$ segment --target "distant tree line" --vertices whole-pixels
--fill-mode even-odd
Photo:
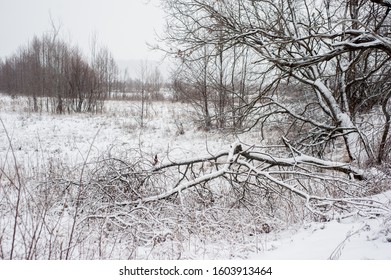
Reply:
[[[117,93],[111,97],[114,99],[124,99],[137,101],[150,100],[158,101],[164,100],[168,97],[162,93],[162,88],[170,88],[170,85],[165,82],[163,77],[160,71],[158,66],[154,66],[147,61],[140,61],[140,63],[137,67],[136,72],[133,77],[130,77],[128,73],[128,69],[126,69],[121,73],[122,75],[119,84],[119,88]]]
[[[98,112],[102,110],[104,102],[119,84],[118,79],[118,68],[115,61],[106,47],[98,48],[95,40],[91,45],[91,51],[90,58],[86,58],[77,46],[73,46],[58,38],[58,30],[54,29],[52,33],[45,34],[40,38],[36,36],[24,47],[20,47],[16,53],[0,62],[0,91],[15,96],[23,95],[29,97],[30,108],[35,112],[44,111],[55,113],[88,112]]]

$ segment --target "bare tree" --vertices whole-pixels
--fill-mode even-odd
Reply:
[[[210,82],[210,76],[214,74],[210,72],[211,68],[209,64],[211,63],[210,58],[207,54],[207,48],[205,47],[201,50],[203,54],[202,58],[194,61],[188,60],[182,60],[182,62],[173,75],[174,79],[173,84],[179,100],[188,102],[194,106],[196,112],[201,112],[199,119],[201,119],[203,123],[203,127],[208,131],[212,125],[212,114],[211,110],[213,98],[213,91]]]
[[[311,88],[317,106],[323,117],[321,123],[313,121],[310,116],[296,111],[274,100],[274,104],[295,119],[315,127],[322,135],[329,135],[327,139],[343,138],[350,161],[357,160],[361,154],[361,148],[364,147],[368,158],[373,156],[373,147],[369,147],[353,114],[356,88],[364,81],[368,83],[384,70],[390,58],[389,52],[390,46],[389,39],[383,34],[388,10],[375,4],[346,2],[346,4],[327,1],[316,3],[312,1],[280,1],[276,3],[267,1],[198,1],[175,0],[167,1],[164,5],[171,18],[168,25],[166,40],[170,43],[169,53],[175,53],[175,48],[180,50],[183,56],[194,55],[195,51],[205,45],[222,46],[226,49],[239,45],[246,45],[258,54],[258,58],[253,62],[272,70],[272,74],[277,77],[262,86],[269,93],[280,84],[293,81]],[[260,95],[248,103],[249,108],[248,112],[254,112]],[[276,114],[281,114],[280,110],[275,109]]]

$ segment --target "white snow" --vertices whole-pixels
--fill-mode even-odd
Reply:
[[[341,222],[333,221],[326,223],[313,223],[305,225],[297,232],[293,234],[286,232],[282,233],[274,244],[274,249],[249,257],[259,259],[292,260],[325,260],[330,259],[367,260],[371,259],[380,260],[387,260],[391,259],[391,233],[383,228],[383,223],[381,219],[364,220],[357,218],[354,220]]]
[[[99,115],[80,114],[70,115],[52,115],[27,112],[26,101],[22,98],[12,99],[8,96],[0,95],[0,116],[12,141],[12,145],[19,165],[24,167],[27,177],[44,171],[48,166],[48,161],[59,162],[70,165],[83,162],[88,151],[91,147],[91,158],[96,156],[112,147],[141,148],[152,156],[156,154],[163,157],[169,149],[174,160],[203,155],[208,155],[208,151],[215,153],[235,142],[235,137],[212,132],[206,133],[195,128],[191,118],[192,114],[184,105],[165,102],[151,104],[146,127],[141,133],[137,124],[138,114],[138,104],[133,102],[110,101],[106,103],[106,113]],[[263,234],[253,237],[253,243],[241,251],[236,250],[235,244],[205,243],[196,239],[182,256],[194,259],[216,258],[225,259],[235,258],[240,259],[349,259],[391,259],[391,215],[375,219],[367,219],[360,217],[352,217],[346,220],[288,226],[287,230]],[[9,164],[11,156],[9,145],[4,129],[0,126],[0,166],[5,167]],[[391,191],[373,198],[387,205],[391,205]],[[176,125],[178,121],[183,123],[185,135],[178,134]],[[246,142],[257,141],[257,134],[249,133],[246,138]],[[153,255],[165,257],[163,250]],[[165,246],[174,246],[168,242]],[[141,247],[139,254],[143,254]]]

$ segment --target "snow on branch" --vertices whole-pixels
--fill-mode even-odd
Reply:
[[[226,151],[211,156],[167,163],[148,171],[152,174],[163,176],[172,169],[182,170],[173,181],[172,187],[160,188],[157,193],[151,193],[133,200],[116,200],[113,206],[118,207],[128,206],[139,207],[146,204],[168,199],[184,193],[185,191],[198,186],[211,187],[210,182],[219,178],[226,182],[236,185],[241,188],[263,188],[287,200],[285,193],[290,193],[299,198],[312,213],[322,216],[329,216],[328,211],[335,207],[339,209],[346,214],[375,215],[391,211],[382,204],[365,197],[360,197],[360,194],[365,194],[364,188],[361,182],[366,179],[363,171],[348,164],[325,160],[306,155],[294,149],[287,148],[292,155],[288,157],[274,156],[252,146],[244,150],[242,144],[236,142]],[[308,182],[308,180],[313,181],[314,186],[325,188],[340,186],[337,197],[327,195],[323,192],[314,192],[311,188],[304,187],[303,182]],[[194,172],[197,168],[202,169],[205,161],[214,161],[213,167],[206,172]],[[337,173],[342,173],[346,177],[341,177]]]
[[[321,168],[326,169],[333,170],[347,174],[352,177],[361,180],[365,179],[363,171],[355,168],[349,164],[330,161],[324,160],[307,155],[302,154],[298,156],[290,157],[286,158],[271,156],[272,155],[256,152],[246,152],[241,155],[250,160],[254,160],[267,163],[273,166],[294,166],[307,165]]]

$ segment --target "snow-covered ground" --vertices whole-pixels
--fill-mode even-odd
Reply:
[[[8,96],[0,96],[0,116],[11,139],[17,158],[25,163],[33,161],[37,158],[59,158],[66,162],[75,163],[82,161],[92,146],[91,157],[96,156],[114,146],[126,146],[130,148],[140,148],[144,151],[153,154],[165,154],[169,151],[171,155],[186,156],[197,156],[201,151],[207,154],[207,148],[211,152],[215,152],[227,146],[235,140],[234,136],[221,135],[216,133],[207,133],[196,129],[191,117],[192,113],[180,104],[168,102],[158,102],[149,105],[144,129],[140,130],[139,119],[140,104],[136,102],[122,101],[110,101],[105,104],[105,114],[99,115],[82,114],[64,115],[52,115],[28,112],[27,101],[23,98],[12,99]],[[0,143],[5,143],[0,146],[0,155],[5,156],[8,149],[7,140],[3,127],[1,126]],[[182,135],[178,133],[178,128],[181,124],[186,132]]]
[[[333,221],[326,223],[310,223],[305,225],[295,233],[288,231],[284,231],[276,240],[272,242],[271,250],[254,255],[249,258],[257,259],[284,260],[325,260],[329,259],[336,260],[391,260],[391,234],[390,229],[391,221],[389,220],[386,226],[383,219],[369,219],[355,218],[341,222]],[[390,198],[391,193],[387,193]]]
[[[123,101],[108,101],[105,105],[105,113],[100,115],[79,114],[67,115],[53,115],[28,112],[27,101],[23,98],[12,99],[8,96],[0,95],[0,118],[4,125],[0,125],[0,165],[5,171],[12,160],[12,155],[6,133],[8,133],[17,162],[27,179],[45,171],[50,161],[72,166],[83,162],[90,149],[90,157],[96,157],[110,149],[117,147],[128,149],[141,149],[152,157],[156,154],[162,162],[169,151],[172,158],[187,158],[215,152],[228,147],[237,138],[232,135],[225,135],[215,132],[206,132],[197,129],[192,119],[192,113],[184,104],[165,102],[152,103],[149,107],[145,128],[140,131],[139,120],[139,103]],[[305,223],[301,225],[290,225],[287,229],[261,235],[258,249],[235,255],[223,248],[215,256],[219,258],[278,259],[391,259],[391,216],[368,219],[360,217],[352,217],[346,220],[321,223]],[[386,205],[391,206],[391,191],[376,196]],[[198,259],[213,257],[203,249],[203,253],[192,252],[186,256]],[[249,142],[257,142],[257,132],[252,132],[239,137]],[[185,134],[177,133],[180,125],[184,128]],[[203,244],[210,247],[209,252],[215,250],[214,244]]]

